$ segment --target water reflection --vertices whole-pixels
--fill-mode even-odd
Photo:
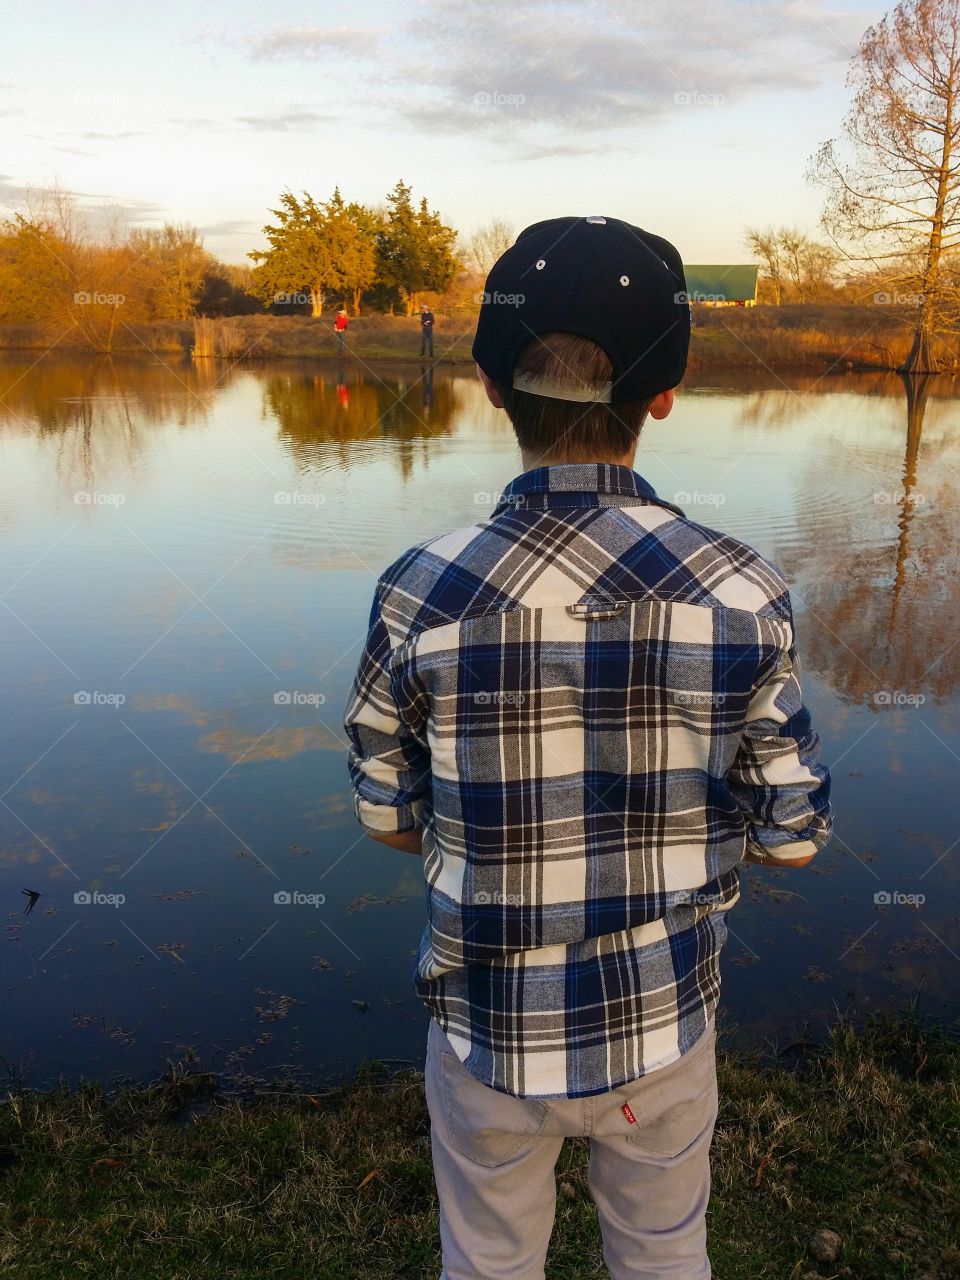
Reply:
[[[43,1078],[89,1072],[148,1074],[186,1043],[213,1065],[259,1072],[344,1071],[365,1055],[418,1057],[424,1020],[408,981],[424,907],[412,865],[357,836],[346,788],[340,715],[379,571],[415,541],[485,518],[520,463],[509,427],[488,405],[471,371],[342,362],[231,366],[213,362],[41,359],[29,354],[0,359],[0,439],[4,452],[0,695],[6,730],[0,752],[0,898],[6,905],[7,991],[23,1015],[0,1031],[0,1054]],[[724,969],[726,1009],[749,1036],[793,1033],[839,1006],[859,1013],[923,987],[924,1008],[956,1013],[960,920],[952,796],[959,772],[957,514],[960,456],[952,381],[853,375],[830,379],[756,372],[691,376],[670,420],[646,425],[637,469],[695,517],[744,537],[784,567],[792,585],[809,699],[836,768],[837,840],[807,874],[749,871]],[[273,894],[286,888],[325,894],[323,912],[280,909]],[[75,905],[78,888],[125,894],[122,910]],[[873,901],[885,890],[924,891],[922,911]],[[78,690],[123,698],[114,704],[76,703]],[[41,892],[32,913],[23,915],[23,888]]]

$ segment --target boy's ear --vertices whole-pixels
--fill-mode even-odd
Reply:
[[[503,409],[504,405],[495,385],[486,373],[477,365],[476,367],[478,376],[485,390],[488,399],[495,408]]]
[[[656,420],[661,420],[667,417],[673,408],[675,397],[675,389],[671,388],[659,393],[651,400],[648,410],[649,416]]]

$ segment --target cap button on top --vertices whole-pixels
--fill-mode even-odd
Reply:
[[[602,225],[606,225],[606,218],[598,215],[586,217],[585,221],[589,224]]]

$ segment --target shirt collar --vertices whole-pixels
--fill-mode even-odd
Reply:
[[[653,503],[683,516],[681,509],[658,497],[652,486],[641,476],[630,468],[622,465],[591,463],[571,463],[539,467],[523,473],[512,480],[505,486],[494,510],[495,515],[510,509],[529,509],[601,507],[633,505],[639,503]]]

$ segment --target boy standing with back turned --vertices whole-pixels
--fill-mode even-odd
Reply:
[[[523,463],[487,520],[413,547],[378,580],[364,653],[345,717],[357,817],[374,839],[423,857],[428,919],[416,965],[415,987],[430,1012],[426,1073],[445,1280],[541,1280],[557,1200],[554,1167],[565,1136],[590,1138],[589,1186],[599,1212],[606,1265],[613,1280],[708,1280],[705,1216],[709,1195],[709,1150],[716,1116],[715,1021],[726,913],[738,902],[740,862],[805,867],[830,835],[829,780],[801,693],[790,598],[780,572],[744,543],[690,521],[632,469],[643,420],[667,417],[686,364],[690,323],[681,258],[668,241],[613,218],[556,218],[527,228],[490,271],[473,351],[487,395],[513,422]]]

